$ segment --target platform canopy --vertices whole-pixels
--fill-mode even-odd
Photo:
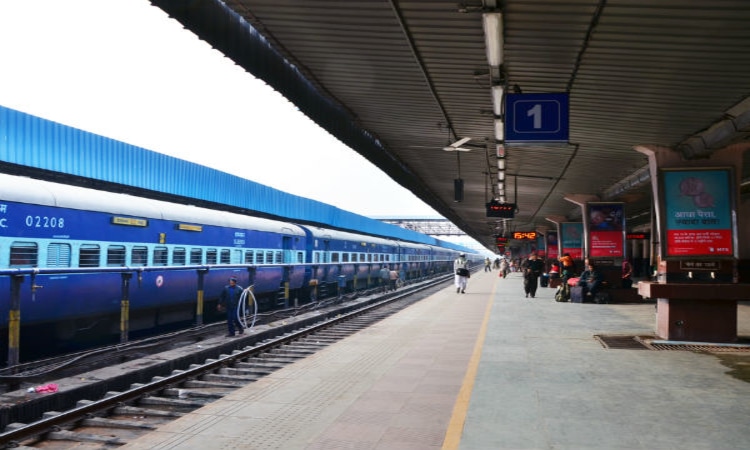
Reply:
[[[624,201],[629,230],[648,226],[652,206],[646,156],[634,150],[635,145],[657,145],[672,148],[686,159],[706,158],[723,145],[746,143],[750,129],[750,6],[745,0],[583,0],[579,1],[521,0],[491,1],[383,0],[331,1],[287,0],[152,0],[155,5],[252,74],[269,84],[298,106],[301,111],[378,166],[470,236],[492,249],[498,233],[555,226],[547,219],[580,220],[580,207],[564,199],[573,195],[590,195],[604,201]],[[512,220],[487,217],[486,205],[492,200],[515,204]],[[750,163],[743,166],[742,180],[750,180]],[[557,95],[517,99],[510,95]]]

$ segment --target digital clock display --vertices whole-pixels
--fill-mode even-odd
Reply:
[[[514,232],[513,235],[513,239],[522,240],[526,239],[531,240],[536,239],[537,237],[537,232],[533,231],[529,231],[523,232],[524,231],[520,232]]]

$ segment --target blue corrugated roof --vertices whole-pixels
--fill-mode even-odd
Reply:
[[[330,227],[356,231],[467,251],[465,247],[342,210],[333,206],[280,191],[240,177],[61,124],[0,106],[0,160],[8,163],[118,184],[241,208],[300,222],[315,223]]]

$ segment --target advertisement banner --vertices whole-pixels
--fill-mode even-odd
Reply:
[[[546,239],[547,253],[546,257],[549,259],[559,259],[558,244],[558,236],[556,231],[552,232],[547,232],[545,237]]]
[[[624,204],[620,202],[616,203],[609,203],[587,202],[589,241],[589,256],[593,258],[604,257],[614,257],[616,258],[624,256],[625,223],[624,210]]]
[[[583,223],[560,223],[562,238],[561,237],[562,253],[568,253],[573,259],[582,259],[583,255]]]
[[[663,170],[661,180],[664,203],[664,219],[667,257],[700,256],[729,256],[733,255],[732,182],[731,170],[727,168],[696,169]]]

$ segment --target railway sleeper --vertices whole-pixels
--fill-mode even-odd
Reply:
[[[217,370],[219,374],[233,375],[246,376],[254,376],[260,378],[276,371],[276,369],[270,369],[254,368],[248,369],[232,367],[228,367]]]
[[[153,430],[159,427],[153,423],[149,423],[141,421],[137,421],[99,417],[91,417],[81,421],[81,426],[94,427],[119,428],[125,429],[148,430]],[[168,420],[163,420],[165,424]]]
[[[134,406],[122,405],[124,406],[119,406],[112,409],[112,414],[123,416],[130,416],[136,418],[156,417],[167,418],[177,418],[182,417],[184,413],[177,411],[168,411]]]
[[[351,333],[341,331],[337,331],[323,332],[317,333],[309,337],[317,343],[326,343],[330,344],[335,343],[339,341],[343,338],[351,334]]]
[[[263,377],[257,376],[243,376],[233,375],[218,373],[214,373],[210,374],[205,374],[201,376],[201,380],[211,382],[215,381],[222,382],[234,382],[247,384],[248,383],[256,381]]]
[[[266,357],[280,356],[296,358],[304,358],[314,353],[314,351],[306,350],[302,349],[282,348],[277,348],[265,353],[261,354],[260,357]]]
[[[169,398],[154,396],[146,396],[139,400],[139,405],[154,406],[162,406],[172,408],[176,408],[184,410],[187,409],[192,410],[200,408],[212,402],[210,401],[201,401],[198,399],[188,400]]]
[[[109,436],[87,433],[80,433],[67,430],[51,431],[45,435],[45,439],[52,441],[69,441],[87,443],[96,443],[112,445],[123,445],[128,442],[122,440],[119,436]]]
[[[229,383],[215,382],[200,380],[189,380],[183,383],[184,388],[187,388],[205,389],[208,388],[231,389],[235,389],[243,386],[247,383]]]
[[[217,399],[222,398],[229,394],[232,391],[215,391],[197,390],[181,388],[165,388],[160,393],[163,397],[184,399],[187,398],[196,398]]]
[[[262,364],[269,364],[274,365],[278,364],[285,365],[291,364],[303,358],[304,357],[263,357],[258,356],[251,358],[257,361]]]
[[[277,370],[289,364],[291,361],[275,360],[265,360],[254,358],[244,361],[238,361],[234,363],[235,368],[248,369],[258,368],[261,369],[272,369]],[[295,360],[291,360],[292,362]]]
[[[299,341],[292,344],[293,348],[299,350],[312,350],[317,351],[324,348],[328,346],[328,344],[312,341]]]

